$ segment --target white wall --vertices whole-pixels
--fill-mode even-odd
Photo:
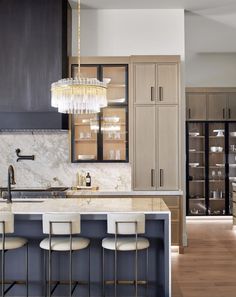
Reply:
[[[84,56],[118,56],[141,55],[167,55],[180,54],[184,60],[184,9],[170,9],[124,10],[120,9],[118,10],[82,10],[81,15],[81,54]],[[76,40],[77,26],[77,12],[73,9],[73,45],[72,54],[77,56],[77,44]]]
[[[236,87],[236,10],[218,10],[210,10],[200,11],[196,13],[186,12],[185,24],[186,36],[186,86],[227,87]]]

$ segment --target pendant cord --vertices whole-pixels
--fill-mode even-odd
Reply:
[[[81,60],[80,56],[81,52],[80,34],[81,33],[80,24],[80,0],[78,0],[78,77],[80,80],[81,73],[80,68],[81,64]]]

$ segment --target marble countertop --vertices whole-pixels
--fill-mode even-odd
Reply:
[[[67,193],[67,197],[74,197],[78,198],[81,196],[94,196],[101,197],[99,196],[109,197],[109,198],[113,196],[176,196],[183,195],[183,191],[182,190],[172,191],[101,191],[83,190],[68,190]]]
[[[42,214],[48,212],[78,212],[82,214],[106,214],[112,212],[143,212],[147,214],[151,213],[155,214],[160,213],[168,213],[170,212],[168,208],[162,199],[158,198],[145,198],[145,201],[138,198],[110,198],[109,200],[106,198],[68,198],[64,199],[62,198],[56,199],[52,199],[36,199],[32,200],[28,199],[13,199],[13,204],[7,204],[5,200],[0,200],[0,211],[10,211],[16,214]]]

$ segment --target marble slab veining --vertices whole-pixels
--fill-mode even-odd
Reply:
[[[15,171],[16,187],[21,188],[38,188],[59,187],[64,186],[71,187],[76,185],[76,173],[78,172],[85,174],[89,171],[92,178],[92,186],[98,186],[101,191],[131,191],[131,166],[127,163],[121,163],[117,164],[111,163],[70,163],[70,145],[68,132],[52,132],[44,131],[42,132],[36,131],[34,132],[22,132],[0,133],[0,150],[1,154],[0,163],[0,187],[6,187],[7,183],[7,169],[10,164],[14,165]],[[16,162],[16,155],[15,150],[20,147],[22,155],[35,155],[35,161],[28,160],[24,161]]]
[[[183,191],[179,190],[175,191],[105,191],[107,192],[101,191],[100,191],[80,190],[68,190],[67,193],[67,197],[73,197],[78,198],[81,196],[89,196],[104,197],[123,196],[143,196],[141,197],[150,196],[178,196],[183,195]]]
[[[154,213],[156,214],[161,212],[170,213],[168,208],[162,199],[158,198],[145,198],[145,200],[137,198],[94,198],[76,198],[68,199],[70,198],[62,199],[47,199],[35,202],[13,202],[12,204],[8,204],[5,202],[0,202],[0,211],[9,211],[15,214],[42,214],[48,212],[78,212],[82,214],[88,214],[101,213],[106,214],[110,212],[135,212]]]

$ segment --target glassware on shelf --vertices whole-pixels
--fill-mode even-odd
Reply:
[[[109,151],[109,156],[110,160],[114,160],[115,156],[115,151],[113,149]]]
[[[218,174],[217,172],[218,176],[219,177],[217,178],[222,179],[222,171],[218,170]]]
[[[216,174],[216,173],[213,169],[212,172],[211,176],[212,174],[212,178],[214,181]]]
[[[116,150],[116,160],[120,160],[121,159],[121,155],[120,150]]]

